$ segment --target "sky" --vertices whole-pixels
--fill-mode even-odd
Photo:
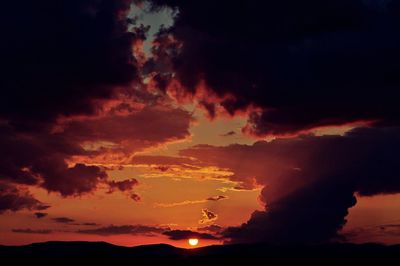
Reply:
[[[34,1],[4,1],[0,25],[4,41],[0,45],[3,73],[0,105],[0,245],[19,245],[47,241],[102,241],[125,246],[164,243],[189,249],[188,238],[198,238],[200,246],[241,243],[267,243],[278,244],[344,242],[356,243],[375,242],[391,244],[400,242],[400,180],[399,176],[400,124],[398,102],[400,43],[400,6],[397,1],[329,0],[322,4],[317,0],[252,1],[104,0]]]

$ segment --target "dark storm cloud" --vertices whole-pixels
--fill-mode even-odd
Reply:
[[[212,240],[217,239],[219,238],[211,234],[205,233],[201,233],[188,230],[169,230],[171,231],[166,231],[162,233],[170,238],[168,239],[175,240],[186,240],[190,238],[206,239],[210,239]]]
[[[105,181],[107,176],[103,169],[96,166],[87,166],[83,164],[67,165],[66,160],[75,155],[82,155],[86,153],[79,143],[55,132],[54,128],[57,118],[97,113],[98,107],[95,101],[108,99],[113,96],[115,88],[134,83],[138,79],[135,60],[132,55],[133,42],[145,36],[137,30],[132,33],[127,31],[128,25],[124,15],[129,9],[130,1],[120,0],[62,0],[57,2],[46,0],[38,2],[24,0],[20,1],[5,1],[1,3],[0,27],[3,40],[0,45],[2,75],[1,79],[2,95],[0,99],[0,142],[1,148],[0,179],[8,182],[31,185],[39,185],[50,191],[58,192],[64,196],[74,196],[89,192],[95,189],[98,183]]]
[[[75,222],[75,220],[67,217],[58,217],[51,219],[57,223],[68,224],[69,224],[73,222]]]
[[[123,14],[129,10],[130,1],[120,0],[63,0],[55,2],[50,0],[38,1],[23,0],[21,1],[4,1],[1,5],[1,17],[0,24],[3,40],[0,45],[2,77],[2,96],[0,102],[0,117],[11,120],[13,124],[21,128],[38,127],[38,122],[43,121],[47,122],[55,119],[58,115],[89,114],[95,112],[93,99],[106,99],[112,95],[114,86],[127,84],[137,79],[137,72],[135,66],[135,60],[132,55],[132,44],[138,36],[133,33],[127,32],[127,22]]]
[[[223,234],[224,236],[232,239],[231,242],[258,242],[281,243],[316,243],[329,240],[336,235],[336,232],[343,227],[346,222],[345,218],[348,213],[348,209],[356,204],[356,199],[354,195],[354,188],[350,185],[337,184],[336,181],[331,183],[325,182],[310,185],[303,188],[274,203],[267,203],[265,212],[256,211],[252,215],[249,221],[239,227],[233,228],[228,228]]]
[[[235,174],[230,179],[246,183],[246,179],[253,180],[264,187],[261,193],[261,199],[266,205],[266,210],[254,212],[250,220],[242,226],[225,230],[224,236],[232,239],[232,242],[269,242],[276,243],[299,242],[318,242],[328,240],[335,236],[337,231],[346,223],[347,210],[356,204],[355,192],[361,196],[370,196],[380,194],[400,193],[400,160],[398,155],[400,148],[400,128],[395,127],[387,128],[363,128],[355,129],[342,136],[319,136],[307,135],[289,139],[277,139],[270,142],[258,142],[253,145],[232,145],[225,147],[216,147],[204,145],[182,151],[182,155],[194,157],[206,163],[220,167],[232,169]]]
[[[36,218],[40,219],[43,218],[48,215],[48,213],[40,212],[35,212],[34,214]]]
[[[59,179],[54,178],[50,179],[46,179],[43,187],[51,191],[56,191],[60,192],[62,196],[75,195],[79,195],[84,193],[89,192],[95,189],[100,181],[106,179],[107,175],[103,170],[96,166],[87,166],[83,164],[77,164],[73,167],[67,169],[65,173],[57,178]]]
[[[133,56],[133,46],[146,37],[146,29],[142,27],[135,27],[132,20],[127,20],[126,16],[132,1],[122,0],[62,0],[57,2],[46,0],[35,3],[23,0],[17,2],[7,1],[2,3],[0,25],[3,40],[0,45],[1,63],[3,74],[1,79],[2,95],[0,99],[0,157],[0,180],[11,183],[40,186],[51,192],[56,192],[64,196],[77,196],[94,191],[100,183],[109,185],[110,191],[131,189],[134,183],[109,181],[104,167],[90,165],[84,160],[73,161],[77,157],[81,159],[95,156],[108,159],[107,154],[110,150],[121,152],[120,156],[127,157],[128,152],[172,140],[180,139],[189,135],[188,128],[192,115],[180,109],[166,108],[140,108],[123,103],[109,109],[106,104],[111,103],[123,95],[134,101],[151,105],[156,101],[149,93],[136,91],[132,88],[140,83],[136,60]],[[85,144],[94,144],[103,142],[112,143],[111,148],[101,147],[97,150],[87,150]],[[131,198],[136,201],[141,197],[132,192]]]
[[[171,29],[161,31],[154,50],[155,58],[149,65],[153,65],[161,87],[166,87],[171,79],[178,79],[188,91],[193,93],[198,84],[202,81],[223,99],[219,102],[230,114],[252,105],[261,107],[263,111],[251,113],[246,131],[257,135],[276,134],[290,134],[325,125],[335,125],[360,120],[376,120],[380,124],[398,124],[400,115],[398,105],[400,80],[399,76],[400,44],[399,32],[400,28],[400,1],[327,0],[329,1],[307,0],[259,1],[255,0],[197,1],[153,0],[154,7],[171,6],[179,9],[175,24]],[[215,110],[209,107],[213,116]]]
[[[76,196],[91,192],[96,189],[99,183],[108,183],[111,192],[115,191],[117,187],[127,186],[133,182],[116,183],[109,180],[104,168],[92,165],[85,165],[89,163],[114,163],[119,158],[123,160],[129,158],[132,152],[146,147],[159,145],[166,142],[184,138],[190,134],[188,130],[192,115],[180,109],[165,108],[161,110],[156,108],[144,108],[144,109],[122,117],[109,114],[102,117],[98,117],[68,121],[59,126],[58,131],[46,130],[38,130],[27,133],[16,130],[9,124],[0,122],[0,144],[2,148],[0,152],[3,158],[0,162],[0,179],[16,183],[31,185],[39,185],[51,192],[57,192],[64,196]],[[66,160],[74,161],[72,157],[79,158],[74,165],[68,165]],[[86,148],[88,143],[95,146],[95,148]],[[100,143],[110,143],[108,147]],[[165,129],[160,132],[159,127]]]
[[[155,234],[160,234],[166,230],[168,230],[168,228],[157,227],[141,225],[123,225],[119,226],[109,225],[111,226],[96,228],[97,229],[81,230],[77,231],[78,233],[85,234],[99,235],[103,236],[116,235],[121,235],[125,234],[134,235],[144,235],[151,236]]]
[[[32,234],[51,234],[52,232],[52,230],[42,229],[32,229],[29,228],[25,229],[12,229],[12,232],[15,233]]]
[[[34,210],[44,210],[50,208],[50,206],[44,204],[36,199],[27,191],[21,190],[13,185],[4,182],[0,182],[0,215],[6,211],[18,211],[23,209]]]
[[[42,132],[38,132],[27,134],[18,132],[8,125],[0,124],[0,140],[2,159],[0,163],[0,178],[7,181],[17,183],[31,185],[35,185],[39,184],[49,191],[59,192],[63,196],[77,195],[92,191],[96,187],[98,183],[105,180],[107,176],[103,170],[96,166],[87,166],[83,164],[77,164],[71,167],[66,164],[65,159],[73,155],[84,154],[86,153],[78,143],[74,143],[70,140],[58,134],[49,134]]]

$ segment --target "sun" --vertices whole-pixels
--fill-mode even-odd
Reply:
[[[196,238],[191,238],[187,240],[189,241],[188,242],[190,246],[197,246],[199,242],[200,241]]]

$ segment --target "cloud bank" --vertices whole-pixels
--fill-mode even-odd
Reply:
[[[399,79],[400,39],[397,34],[400,29],[400,4],[395,1],[331,0],[322,2],[317,0],[298,1],[294,0],[272,1],[242,0],[201,1],[151,0],[155,10],[166,6],[179,9],[174,26],[160,32],[153,51],[154,59],[148,62],[149,68],[153,67],[154,80],[165,90],[180,91],[177,95],[193,95],[214,117],[219,105],[231,114],[248,109],[250,113],[246,132],[260,136],[271,135],[290,135],[327,125],[339,125],[356,121],[368,121],[388,125],[399,125],[399,112],[397,105]],[[204,88],[210,92],[204,95]]]
[[[355,194],[362,196],[370,196],[380,194],[400,193],[399,162],[398,152],[400,148],[400,130],[397,126],[388,128],[363,128],[355,129],[342,136],[321,136],[307,135],[289,139],[277,139],[270,142],[258,142],[253,145],[232,145],[224,147],[218,147],[202,145],[182,151],[184,156],[191,156],[209,164],[232,169],[236,176],[230,177],[236,181],[244,182],[255,179],[256,183],[264,186],[260,196],[265,205],[265,211],[254,213],[248,222],[239,227],[228,228],[224,233],[225,237],[230,238],[232,242],[267,242],[276,243],[299,242],[317,242],[326,241],[335,237],[337,232],[346,222],[345,218],[349,208],[356,204]]]

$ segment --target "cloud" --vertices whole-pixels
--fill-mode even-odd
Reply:
[[[57,131],[39,131],[24,133],[18,131],[7,123],[0,123],[0,143],[8,157],[0,163],[0,178],[17,183],[32,185],[39,185],[50,191],[59,193],[64,196],[75,196],[87,193],[96,189],[99,183],[107,183],[111,186],[110,191],[115,191],[116,183],[109,181],[105,169],[98,165],[104,163],[108,164],[128,162],[133,153],[141,149],[162,144],[166,142],[184,138],[189,135],[188,129],[192,118],[190,114],[181,109],[161,108],[146,108],[126,116],[118,116],[109,114],[102,117],[82,118],[72,118],[58,125]],[[162,131],[158,130],[161,126]]]
[[[10,182],[29,185],[40,185],[49,191],[58,192],[64,196],[78,195],[89,192],[96,188],[97,184],[105,180],[107,176],[103,170],[96,166],[87,166],[83,164],[77,164],[72,166],[68,166],[64,159],[71,157],[74,154],[81,154],[86,153],[78,143],[74,143],[70,140],[58,134],[51,134],[39,131],[34,133],[29,134],[18,132],[9,125],[0,123],[0,144],[3,148],[3,152],[8,155],[0,163],[0,179]]]
[[[181,202],[167,203],[155,203],[154,206],[155,207],[167,208],[181,206],[196,204],[200,204],[205,203],[208,201],[217,201],[225,199],[229,198],[228,197],[220,195],[218,196],[213,196],[206,199],[198,200],[186,200]]]
[[[140,194],[139,196],[138,194],[131,192],[133,191],[133,187],[137,186],[139,183],[136,179],[132,178],[131,179],[127,179],[122,181],[117,181],[111,180],[113,181],[108,181],[107,184],[109,186],[109,190],[108,193],[112,193],[116,191],[117,190],[123,192],[127,192],[129,196],[133,201],[138,202],[141,200]]]
[[[338,240],[348,242],[356,243],[371,242],[371,241],[378,242],[382,242],[382,240],[385,242],[397,243],[400,236],[400,224],[383,224],[379,225],[367,226],[357,227],[350,230],[343,231],[342,230],[338,236]]]
[[[42,229],[32,229],[29,228],[25,229],[12,229],[12,232],[15,233],[32,234],[51,234],[52,232],[52,230]]]
[[[67,217],[58,217],[51,219],[57,223],[68,224],[69,224],[73,222],[75,222],[75,220]]]
[[[56,191],[60,193],[64,196],[75,195],[80,195],[84,193],[90,192],[96,188],[98,183],[99,183],[107,178],[107,174],[103,170],[96,166],[89,166],[82,164],[76,164],[74,167],[65,169],[65,172],[61,173],[57,177],[55,172],[51,177],[56,177],[58,178],[49,178],[44,182],[43,187],[51,191]]]
[[[388,127],[386,128],[362,128],[354,129],[343,136],[322,136],[306,135],[288,139],[277,139],[269,142],[261,141],[251,145],[232,145],[224,147],[217,147],[206,145],[198,146],[182,151],[183,156],[191,156],[208,164],[231,169],[235,174],[229,178],[245,183],[249,180],[255,180],[256,184],[264,186],[259,197],[265,204],[265,211],[254,212],[250,220],[239,227],[228,228],[223,235],[234,242],[266,242],[277,243],[300,242],[315,242],[326,241],[334,237],[346,222],[347,210],[356,204],[355,192],[361,196],[370,196],[380,194],[400,193],[399,164],[399,158],[397,154],[400,149],[400,127]]]
[[[171,231],[166,231],[162,233],[170,238],[168,239],[175,240],[186,240],[190,238],[207,239],[213,240],[219,238],[211,234],[205,233],[201,233],[188,230],[169,230]]]
[[[78,233],[85,234],[100,235],[102,236],[119,235],[127,234],[132,235],[141,235],[152,236],[155,234],[160,234],[164,232],[166,230],[170,230],[167,228],[157,227],[141,225],[123,225],[119,226],[109,225],[111,226],[96,228],[97,229],[81,230],[77,231]]]
[[[57,218],[53,218],[52,220],[57,223],[71,225],[78,226],[82,225],[83,226],[97,226],[101,225],[94,222],[88,222],[80,223],[73,219],[66,217],[55,217]]]
[[[48,215],[48,213],[40,212],[36,212],[33,214],[37,217],[36,218],[40,219]]]
[[[204,163],[194,158],[183,156],[176,156],[140,155],[132,157],[131,164],[139,166],[143,166],[148,167],[157,171],[158,172],[169,174],[171,175],[175,173],[178,178],[183,178],[182,172],[186,172],[191,173],[192,177],[195,171],[203,171],[202,167],[208,167]],[[218,170],[216,169],[212,169],[213,171]],[[220,170],[223,171],[223,169]]]
[[[173,91],[177,82],[184,91],[178,95],[192,94],[214,116],[216,107],[221,106],[231,114],[254,107],[260,108],[250,114],[246,132],[261,136],[294,134],[326,125],[339,125],[356,121],[376,121],[380,124],[398,125],[400,120],[397,105],[398,91],[393,89],[400,85],[398,62],[400,58],[400,39],[396,34],[400,28],[400,5],[394,1],[330,0],[323,3],[317,0],[298,1],[294,0],[272,1],[262,1],[252,0],[244,2],[239,0],[211,1],[193,1],[151,0],[156,9],[165,5],[179,10],[173,27],[160,32],[153,51],[154,59],[147,64],[153,67],[155,78],[161,88]],[[205,88],[211,91],[208,95],[200,92]]]
[[[137,202],[141,201],[141,199],[140,195],[139,195],[135,193],[131,193],[130,197],[133,201]]]
[[[162,156],[142,155],[138,155],[133,157],[132,162],[136,164],[158,165],[166,166],[175,165],[183,165],[187,164],[189,165],[194,163],[195,161],[194,159],[187,157],[182,157],[166,156]]]
[[[43,203],[33,197],[27,190],[19,189],[15,186],[4,182],[0,182],[0,214],[1,214],[7,211],[11,211],[15,212],[23,209],[34,210],[44,210],[50,208],[50,206]]]
[[[199,224],[204,224],[213,222],[217,220],[218,219],[218,215],[211,211],[205,208],[203,209],[202,210],[202,218],[203,219],[199,220]]]
[[[162,172],[167,172],[171,167],[167,165],[158,165],[160,166],[156,166],[153,168]]]
[[[129,179],[121,181],[113,181],[113,180],[108,182],[109,188],[109,193],[111,193],[116,190],[122,191],[123,192],[132,190],[134,186],[138,185],[138,181],[136,179],[132,178],[133,179]]]
[[[64,196],[78,196],[96,190],[99,184],[108,184],[111,193],[117,190],[132,188],[136,184],[134,180],[118,182],[109,180],[104,168],[96,165],[86,165],[90,163],[112,163],[113,159],[106,156],[114,152],[118,153],[121,158],[129,160],[130,154],[145,146],[157,145],[170,140],[181,138],[189,134],[187,130],[191,119],[190,115],[183,111],[177,111],[178,116],[174,117],[174,110],[168,109],[163,117],[164,111],[148,111],[153,113],[145,118],[137,120],[123,120],[132,123],[124,125],[121,121],[118,125],[109,126],[116,132],[124,126],[124,134],[116,133],[119,137],[113,137],[113,131],[108,131],[106,122],[102,127],[90,127],[90,123],[85,126],[91,128],[89,134],[85,128],[73,129],[67,126],[63,131],[52,133],[40,131],[28,134],[19,132],[9,125],[0,123],[0,142],[3,152],[8,155],[0,163],[0,178],[9,182],[16,183],[41,186],[51,192],[57,192]],[[103,140],[108,141],[115,141],[119,143],[116,148],[105,148],[99,147],[96,151],[85,149],[85,142],[90,141],[95,142]],[[150,119],[154,128],[151,130],[157,132],[156,128],[160,126],[169,132],[157,136],[151,134],[141,125],[145,124],[146,119]],[[129,125],[136,130],[129,132]],[[169,123],[175,123],[176,127],[172,124],[169,128]],[[97,136],[93,133],[96,128]],[[174,120],[167,120],[173,116]],[[104,133],[104,138],[100,137]]]
[[[131,155],[133,150],[137,151],[142,149],[172,141],[183,139],[190,136],[189,129],[192,118],[190,113],[182,109],[165,106],[157,106],[153,107],[144,107],[138,110],[133,110],[123,115],[117,115],[110,113],[97,117],[89,117],[85,119],[78,119],[65,121],[60,127],[63,136],[72,139],[77,142],[84,143],[88,146],[101,143],[96,147],[92,147],[93,154],[95,155],[97,151],[107,150],[110,152],[121,152],[127,155]],[[108,144],[113,145],[101,145],[102,142]],[[152,123],[147,122],[152,120]]]
[[[167,208],[181,206],[196,204],[199,204],[207,202],[207,200],[184,200],[186,201],[171,203],[155,203],[154,206],[155,207]]]
[[[384,224],[380,226],[381,229],[392,228],[400,228],[400,224]]]
[[[0,163],[0,178],[10,182],[31,185],[38,185],[50,191],[59,193],[63,196],[77,196],[94,191],[100,183],[108,184],[108,177],[102,163],[107,164],[129,162],[133,153],[144,148],[183,138],[189,135],[188,129],[191,121],[191,115],[184,111],[176,109],[166,108],[162,109],[144,109],[125,117],[121,117],[109,114],[101,118],[72,118],[59,124],[57,130],[44,128],[33,132],[20,132],[8,123],[0,123],[0,143],[3,153],[8,155]],[[115,183],[109,181],[112,187],[111,191],[115,190]],[[105,143],[112,143],[108,147]],[[145,121],[154,121],[149,124]],[[160,132],[160,127],[164,129]]]
[[[226,137],[237,135],[236,134],[236,132],[234,131],[229,131],[229,132],[222,134],[219,136]]]
[[[56,6],[52,1],[44,0],[40,4],[6,2],[1,6],[7,15],[1,17],[1,28],[5,41],[0,44],[3,59],[1,63],[5,68],[0,105],[0,144],[1,148],[0,180],[12,184],[21,184],[41,187],[66,197],[80,196],[95,191],[99,185],[109,183],[104,163],[121,163],[124,159],[129,161],[136,151],[185,138],[190,135],[188,128],[192,118],[189,113],[163,102],[157,94],[147,91],[139,78],[138,63],[133,54],[133,45],[146,37],[146,28],[136,27],[125,17],[131,6],[131,1],[117,0],[91,1],[63,0]],[[133,200],[138,200],[138,196],[133,196]]]
[[[86,223],[82,223],[81,225],[88,226],[99,226],[99,224],[92,222],[84,222]]]
[[[130,8],[130,1],[108,0],[104,1],[76,0],[62,0],[57,6],[52,0],[44,0],[39,3],[27,2],[22,3],[10,1],[3,3],[2,8],[5,12],[1,20],[1,29],[5,41],[1,43],[0,49],[2,58],[1,67],[5,69],[0,104],[0,116],[11,120],[18,128],[38,127],[40,122],[47,122],[55,119],[59,115],[91,114],[96,111],[95,100],[110,98],[114,92],[115,87],[130,84],[138,79],[138,73],[132,47],[135,40],[143,37],[133,32],[128,32],[128,24],[124,14]]]
[[[211,232],[215,234],[216,233],[218,233],[222,232],[224,228],[218,225],[213,224],[213,225],[206,226],[204,227],[200,227],[196,229],[199,231],[206,231]]]
[[[227,196],[219,195],[217,196],[213,196],[206,199],[209,201],[217,201],[227,199],[229,198]]]

